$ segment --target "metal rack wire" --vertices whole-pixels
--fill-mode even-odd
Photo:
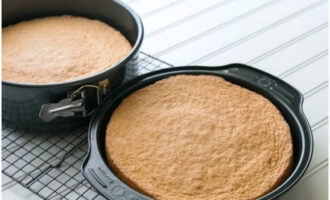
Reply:
[[[75,199],[96,200],[105,199],[92,188],[80,172],[80,168],[83,160],[88,149],[87,134],[87,126],[70,130],[59,132],[52,131],[46,132],[25,129],[21,129],[10,124],[11,123],[3,120],[2,131],[2,172],[7,176],[39,196],[43,199],[64,199],[77,200]],[[172,65],[145,53],[141,52],[136,61],[131,64],[127,69],[125,81],[139,75],[159,69],[172,67]]]

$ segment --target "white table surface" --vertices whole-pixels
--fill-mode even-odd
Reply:
[[[279,199],[284,200],[323,200],[328,199],[328,2],[324,0],[198,0],[124,0],[140,14],[145,28],[145,37],[141,50],[175,65],[205,65],[216,66],[239,62],[248,64],[268,72],[283,79],[298,89],[305,95],[304,110],[313,130],[314,140],[315,145],[313,158],[309,168],[302,180],[291,190]],[[7,200],[34,199],[40,199],[38,197],[14,182],[7,177],[3,176],[3,198]]]

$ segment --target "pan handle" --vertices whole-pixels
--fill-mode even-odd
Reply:
[[[290,107],[295,109],[298,111],[302,111],[303,95],[299,91],[287,83],[276,77],[270,74],[255,68],[242,64],[231,64],[224,66],[215,67],[212,69],[222,74],[226,74],[226,76],[243,81],[248,85],[252,85],[261,88],[265,89],[269,93],[271,93],[274,97],[283,102],[290,105]]]
[[[81,170],[84,176],[87,180],[97,191],[108,199],[134,200],[153,200],[146,196],[135,191],[129,187],[125,184],[119,179],[112,172],[106,164],[101,156],[99,148],[97,138],[99,134],[96,127],[98,123],[91,123],[89,130],[89,140],[88,138],[89,145],[89,149],[88,154],[82,164]]]
[[[107,92],[106,87],[103,87],[95,85],[83,85],[76,90],[68,93],[68,97],[61,100],[57,103],[48,103],[42,105],[39,114],[39,118],[45,122],[49,122],[58,117],[70,117],[74,116],[87,117],[94,113],[95,109],[101,102],[102,98],[105,94]],[[93,93],[89,93],[87,92],[93,90]]]
[[[95,165],[95,163],[92,167],[93,159],[90,159],[82,170],[85,177],[88,181],[97,191],[108,199],[134,200],[153,200],[149,198],[132,190],[125,185],[119,181],[118,181],[116,177],[109,173],[109,170],[103,168]]]

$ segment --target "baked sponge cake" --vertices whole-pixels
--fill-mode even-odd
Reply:
[[[217,76],[205,75],[179,75],[163,79],[135,92],[122,101],[112,115],[106,130],[106,136],[105,147],[108,164],[121,180],[138,191],[155,199],[168,200],[178,199],[183,200],[242,200],[255,199],[269,192],[283,182],[290,174],[293,155],[293,148],[290,130],[288,125],[279,111],[269,100],[256,93],[229,82]]]
[[[31,83],[40,84],[65,82],[83,78],[95,74],[99,73],[111,67],[121,61],[131,50],[131,45],[121,33],[103,22],[82,17],[66,16],[58,16],[39,18],[19,23],[2,29],[2,76],[3,80],[22,83]]]

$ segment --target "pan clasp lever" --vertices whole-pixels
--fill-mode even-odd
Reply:
[[[95,111],[96,107],[100,104],[102,97],[102,92],[99,86],[93,85],[85,85],[68,94],[68,98],[63,99],[57,103],[43,104],[39,113],[39,118],[45,122],[48,122],[58,117],[70,117],[75,116],[86,117],[91,115]],[[94,94],[91,94],[92,91]],[[95,94],[96,90],[96,96]]]

